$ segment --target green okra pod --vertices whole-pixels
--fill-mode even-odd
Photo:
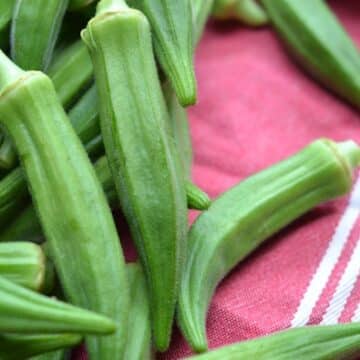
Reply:
[[[217,285],[228,272],[269,237],[312,208],[320,203],[345,194],[350,190],[352,183],[352,171],[360,162],[360,148],[353,142],[336,143],[325,139],[314,142],[295,155],[273,166],[250,177],[225,193],[212,203],[209,210],[200,215],[190,229],[188,240],[187,262],[183,276],[179,298],[178,321],[182,331],[194,350],[199,352],[207,350],[205,323],[208,304]]]
[[[55,45],[60,29],[61,24],[68,4],[68,0],[16,0],[11,29],[11,57],[20,67],[26,70],[46,70],[51,61]]]
[[[40,246],[29,242],[7,243],[4,242],[0,244],[0,276],[1,276],[17,284],[35,291],[41,291],[43,288],[45,283],[46,259],[44,254]]]
[[[68,348],[76,345],[80,343],[83,338],[79,335],[75,334],[37,335],[26,335],[0,334],[0,358],[3,360],[23,360],[31,357],[31,360],[64,360],[64,357],[50,357],[50,351],[58,350],[59,353],[64,354],[63,348]],[[35,356],[42,353],[44,355]]]
[[[90,21],[82,36],[89,49],[93,61],[95,77],[99,95],[101,129],[107,156],[122,209],[127,219],[144,268],[148,285],[155,347],[160,350],[165,350],[169,344],[183,260],[187,221],[185,184],[181,171],[181,167],[174,143],[169,134],[166,106],[161,89],[152,48],[150,27],[146,18],[140,11],[128,8],[122,1],[108,1],[104,0],[99,3],[97,16]]]
[[[346,324],[327,326],[310,326],[282,331],[271,335],[262,337],[223,347],[204,354],[192,357],[189,359],[208,360],[216,360],[221,359],[232,360],[243,359],[270,360],[286,360],[295,359],[328,360],[334,359],[351,360],[358,359],[360,348],[360,323],[353,323],[351,324]]]
[[[154,50],[157,58],[163,70],[170,81],[181,105],[186,106],[193,105],[196,101],[196,83],[193,58],[194,54],[193,27],[191,5],[191,0],[174,1],[172,0],[134,0],[129,3],[143,12],[150,22],[153,35]]]
[[[25,173],[31,192],[65,296],[72,303],[108,316],[119,325],[114,335],[105,337],[86,336],[87,349],[92,359],[107,359],[109,354],[120,353],[123,346],[125,330],[121,325],[127,320],[128,292],[124,261],[115,225],[103,191],[94,170],[59,101],[51,80],[41,72],[33,71],[25,72],[16,67],[4,54],[0,52],[0,82],[3,86],[0,96],[0,121],[11,136],[18,151],[22,167]]]
[[[9,43],[9,29],[12,17],[13,10],[15,3],[16,0],[3,0],[1,1],[0,2],[0,48],[5,49],[8,47]]]
[[[136,360],[151,359],[151,334],[150,311],[145,278],[143,271],[140,265],[135,263],[127,264],[127,271],[129,282],[131,303],[128,321],[127,334],[127,340],[123,358],[126,359]]]
[[[209,196],[191,183],[187,182],[186,186],[187,192],[187,198],[188,208],[192,209],[201,210],[201,211],[206,210],[210,207],[211,203]]]
[[[358,49],[327,5],[325,1],[321,0],[306,1],[300,0],[261,0],[268,13],[270,20],[293,57],[302,67],[306,71],[318,81],[330,89],[335,93],[356,107],[360,109],[360,57]]]
[[[52,63],[47,72],[52,80],[61,102],[66,108],[74,102],[74,101],[81,91],[89,85],[91,81],[93,73],[92,63],[85,45],[79,40],[78,40],[65,48],[55,59]]]
[[[267,14],[260,4],[255,0],[215,0],[214,6],[212,12],[213,17],[219,20],[227,20],[232,19],[237,20],[246,25],[253,27],[257,27],[266,25],[269,21]]]
[[[113,321],[103,316],[47,297],[34,292],[12,282],[0,276],[0,333],[20,333],[24,334],[45,333],[69,333],[92,334],[109,334],[114,332],[116,328]]]

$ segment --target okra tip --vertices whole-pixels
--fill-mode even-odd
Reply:
[[[360,149],[359,145],[355,142],[351,140],[335,143],[339,152],[344,158],[347,162],[352,170],[353,170],[359,166],[360,166]]]

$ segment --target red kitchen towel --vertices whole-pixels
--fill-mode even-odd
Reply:
[[[190,110],[191,130],[195,155],[193,173],[195,182],[215,197],[244,178],[296,152],[313,140],[323,136],[338,140],[354,139],[360,143],[360,118],[359,113],[308,78],[288,57],[273,31],[269,28],[254,30],[234,24],[210,24],[197,51],[196,68],[199,87],[199,103]],[[351,196],[324,205],[312,211],[271,239],[230,274],[220,285],[212,301],[208,316],[207,327],[209,342],[211,348],[255,337],[293,326],[322,323],[327,324],[360,320],[360,174]],[[333,0],[330,4],[356,43],[360,46],[360,2],[356,0]],[[171,348],[166,354],[158,355],[158,359],[171,360],[178,359],[192,354],[177,330],[175,331]],[[128,241],[123,240],[128,259],[134,259],[135,253]],[[128,237],[123,231],[124,223],[120,221],[122,240]]]

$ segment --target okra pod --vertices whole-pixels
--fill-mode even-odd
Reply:
[[[9,29],[12,17],[13,10],[15,3],[16,0],[3,0],[1,1],[0,2],[0,48],[5,49],[8,47],[9,43]]]
[[[232,19],[237,20],[246,25],[253,27],[259,27],[268,24],[269,20],[267,14],[260,4],[255,0],[215,0],[213,9],[212,14],[213,17],[219,20],[227,20]]]
[[[187,196],[187,200],[188,208],[191,209],[202,210],[200,211],[206,210],[210,207],[211,203],[211,201],[208,195],[190,182],[186,183]]]
[[[193,27],[193,23],[191,5],[191,0],[174,1],[172,0],[134,0],[129,3],[143,12],[149,20],[153,36],[153,41],[155,54],[164,72],[170,81],[181,105],[185,107],[196,103],[196,83],[193,58],[194,54]]]
[[[35,206],[47,240],[57,273],[66,297],[72,303],[108,316],[119,325],[114,335],[105,337],[86,336],[87,348],[91,358],[105,360],[111,355],[121,353],[126,329],[121,326],[127,319],[128,293],[124,260],[113,218],[102,189],[95,172],[59,101],[51,80],[41,72],[33,71],[24,72],[9,60],[4,54],[0,52],[0,78],[3,89],[0,94],[0,121],[11,136],[18,151],[22,167],[25,172]]]
[[[55,45],[60,29],[61,24],[68,4],[68,0],[33,0],[30,2],[27,0],[16,0],[11,29],[11,56],[15,63],[25,70],[46,70],[51,61]]]
[[[135,263],[127,264],[127,271],[129,282],[131,303],[128,321],[127,332],[127,340],[123,358],[126,359],[136,360],[151,359],[151,332],[150,313],[147,289],[146,287],[146,283],[143,271],[140,265]]]
[[[0,243],[0,276],[1,276],[17,284],[35,291],[41,291],[44,286],[45,281],[46,263],[46,259],[41,247],[29,242],[20,242],[16,243],[13,242],[9,243]]]
[[[187,262],[183,276],[179,300],[178,321],[184,335],[195,351],[199,352],[207,350],[205,323],[208,304],[217,285],[228,272],[269,237],[315,206],[323,202],[345,194],[350,190],[352,183],[352,171],[360,162],[360,148],[352,141],[337,143],[325,139],[314,142],[295,155],[249,178],[225,193],[212,203],[209,210],[200,215],[191,228],[188,237]]]
[[[80,343],[82,339],[81,335],[73,334],[39,335],[26,335],[0,334],[0,358],[3,360],[23,360],[31,357],[31,360],[54,360],[58,358],[54,357],[48,357],[44,355],[45,352],[48,356],[50,351],[54,351],[58,349],[60,353],[64,354],[62,349],[74,346]],[[62,356],[59,360],[65,360]],[[35,356],[39,354],[44,354],[40,356]]]
[[[92,334],[109,334],[114,332],[116,328],[113,321],[101,315],[55,300],[34,292],[12,282],[0,276],[0,333],[20,333],[24,334],[45,333],[69,333]]]
[[[174,143],[169,134],[166,106],[161,89],[152,48],[150,27],[146,18],[140,11],[128,8],[124,2],[120,1],[103,0],[99,2],[97,16],[90,21],[81,36],[88,47],[93,61],[95,78],[99,96],[101,128],[106,152],[122,209],[128,222],[144,268],[148,285],[155,347],[161,351],[166,350],[169,343],[182,268],[187,222],[186,196],[184,180],[181,174],[181,167]]]
[[[231,345],[200,355],[192,357],[189,359],[204,360],[220,360],[224,359],[229,360],[246,359],[267,360],[287,360],[291,359],[324,360],[338,359],[347,360],[358,359],[360,348],[360,323],[353,323],[351,324],[345,324],[329,326],[311,326],[286,330],[267,336]]]
[[[79,40],[78,40],[65,48],[56,58],[52,63],[47,72],[52,80],[60,100],[63,105],[67,108],[72,104],[81,91],[89,85],[91,81],[93,73],[92,64],[87,50],[83,43]]]
[[[360,105],[360,58],[358,49],[327,5],[325,1],[321,0],[306,1],[300,0],[261,0],[273,25],[293,57],[301,66],[301,67],[318,81],[359,109]]]

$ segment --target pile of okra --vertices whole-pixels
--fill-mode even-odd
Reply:
[[[235,266],[274,234],[319,204],[348,194],[352,187],[355,169],[360,165],[360,147],[350,139],[337,142],[324,138],[318,139],[286,159],[245,179],[213,200],[191,181],[192,153],[187,108],[197,102],[197,86],[194,68],[194,54],[208,18],[212,16],[217,21],[235,21],[253,28],[267,26],[278,34],[288,54],[314,79],[355,108],[360,109],[360,56],[358,50],[331,10],[323,0],[28,0],[0,0],[0,360],[16,359],[61,360],[69,358],[73,347],[83,343],[90,360],[147,360],[168,349],[173,329],[176,325],[199,359],[313,359],[354,359],[360,355],[360,324],[302,327],[208,351],[206,317],[209,304],[218,284]],[[129,227],[139,258],[135,264],[125,262],[112,210],[121,209]],[[189,227],[188,208],[200,211],[196,221]]]

